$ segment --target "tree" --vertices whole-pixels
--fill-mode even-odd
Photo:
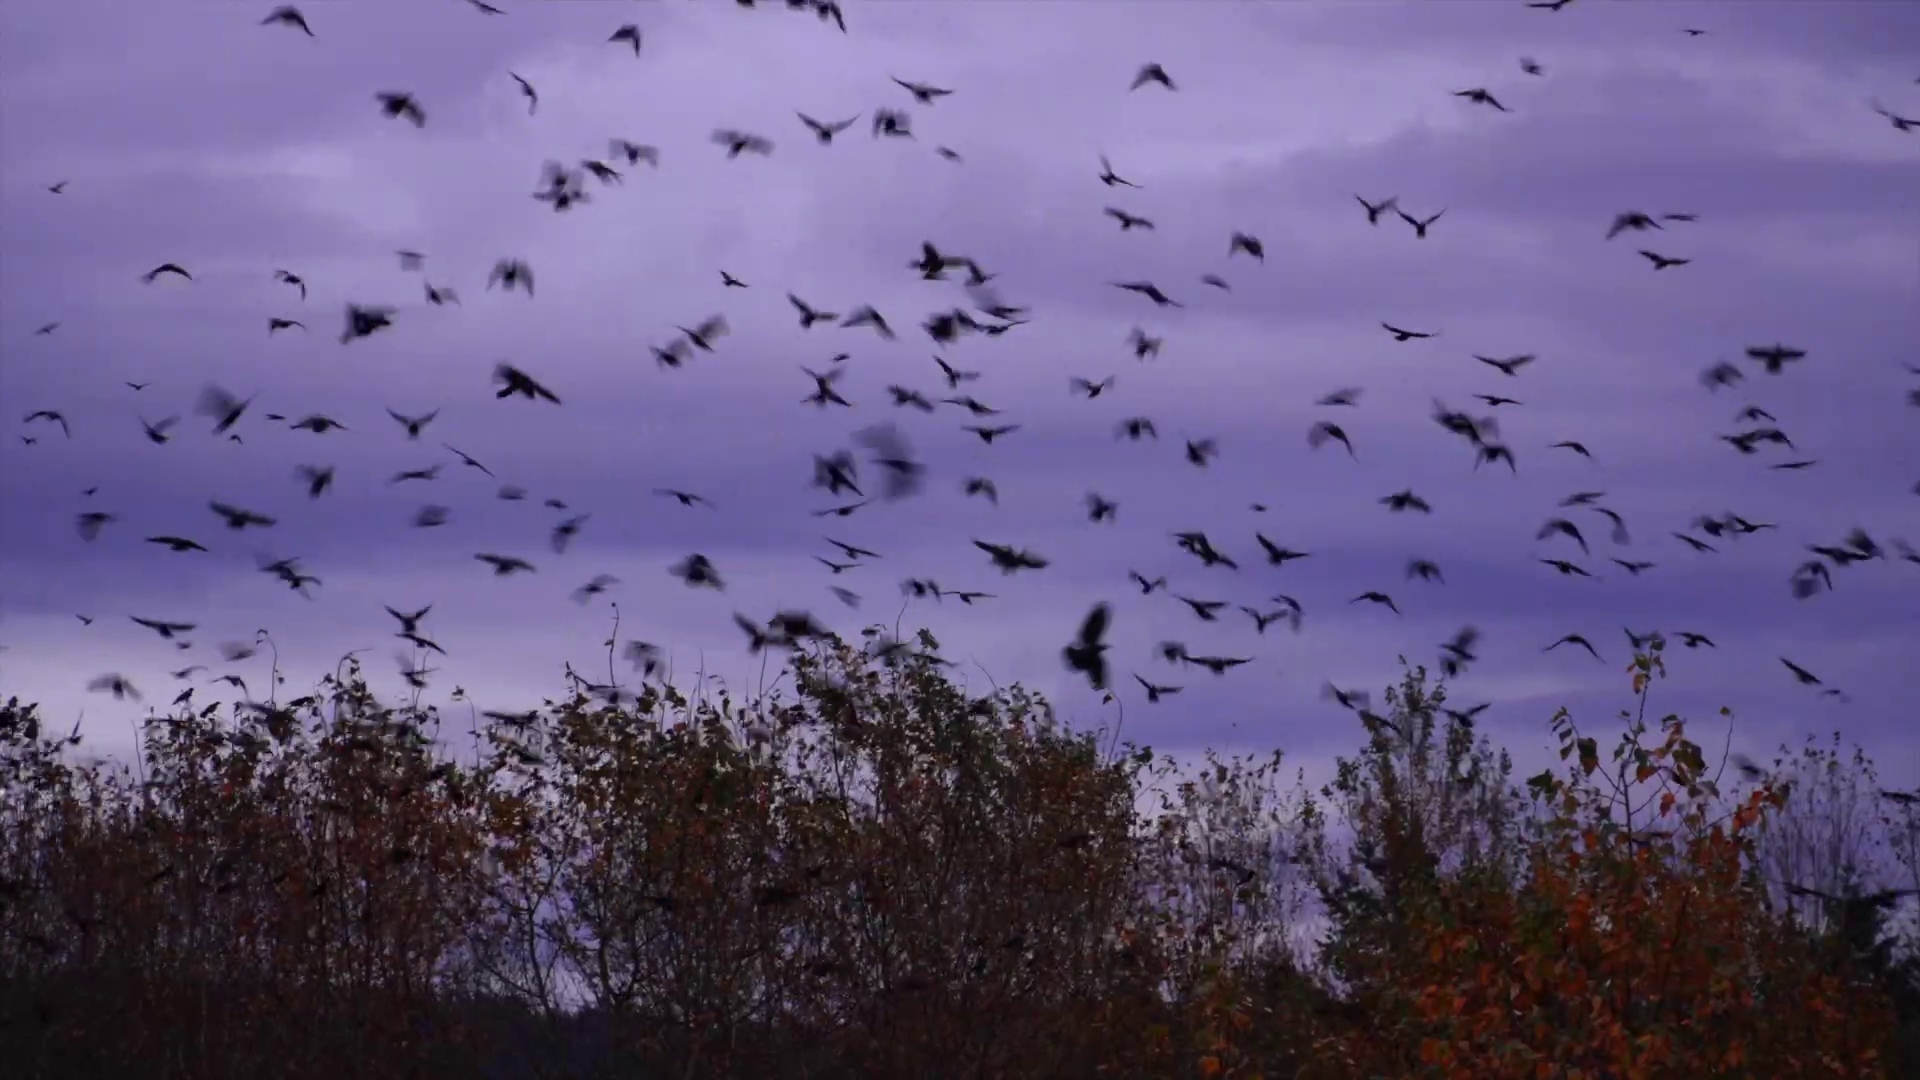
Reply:
[[[1638,705],[1604,769],[1597,740],[1583,735],[1564,710],[1554,723],[1567,773],[1542,772],[1527,783],[1541,811],[1529,843],[1524,883],[1512,890],[1484,875],[1446,878],[1422,894],[1423,903],[1402,925],[1391,977],[1373,981],[1366,1014],[1350,1029],[1324,1041],[1320,1076],[1609,1077],[1882,1076],[1886,1004],[1869,989],[1823,969],[1810,945],[1771,912],[1749,863],[1754,833],[1785,796],[1765,783],[1720,814],[1701,749],[1686,737],[1684,720],[1667,715],[1652,740],[1644,716],[1650,685],[1664,670],[1657,642],[1633,666]]]
[[[445,753],[435,709],[378,701],[351,660],[304,697],[149,717],[139,773],[75,761],[30,705],[0,707],[0,1035],[12,1071],[31,1077],[161,1073],[202,1077],[722,1077],[1271,1078],[1876,1076],[1915,1060],[1888,1038],[1892,1005],[1911,1011],[1913,981],[1874,928],[1837,913],[1823,936],[1769,906],[1755,845],[1786,801],[1784,785],[1722,799],[1680,718],[1643,719],[1660,652],[1635,661],[1639,706],[1605,769],[1598,744],[1563,714],[1553,727],[1568,765],[1513,788],[1508,764],[1416,669],[1362,718],[1368,742],[1315,798],[1279,789],[1281,757],[1208,759],[1196,776],[1146,747],[1112,747],[1057,722],[1045,701],[1016,687],[975,698],[947,677],[932,636],[895,644],[876,631],[863,648],[832,638],[792,643],[791,690],[748,700],[685,696],[666,683],[586,685],[523,715],[489,713],[470,756]],[[1316,898],[1329,916],[1316,949],[1302,940]]]
[[[1827,747],[1820,747],[1810,735],[1796,755],[1783,744],[1769,770],[1742,761],[1741,773],[1756,779],[1764,777],[1788,796],[1786,804],[1770,816],[1755,836],[1756,858],[1775,898],[1805,924],[1824,929],[1828,909],[1818,900],[1817,893],[1840,894],[1851,888],[1876,889],[1889,884],[1883,860],[1894,844],[1878,794],[1879,783],[1874,764],[1857,744],[1849,757],[1840,753],[1840,732],[1834,731]]]
[[[1332,823],[1316,803],[1307,805],[1315,876],[1332,928],[1319,957],[1336,980],[1351,988],[1362,1003],[1375,980],[1392,980],[1395,959],[1406,945],[1407,928],[1444,875],[1483,877],[1504,887],[1518,871],[1524,804],[1510,783],[1511,761],[1475,735],[1470,716],[1446,713],[1444,685],[1428,686],[1424,668],[1408,670],[1399,686],[1386,691],[1386,715],[1359,711],[1369,739],[1359,758],[1338,760],[1335,779],[1320,792],[1337,817]],[[1350,830],[1351,841],[1343,849],[1330,838],[1329,826],[1336,823]]]

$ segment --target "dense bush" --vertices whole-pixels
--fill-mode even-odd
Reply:
[[[1795,914],[1767,873],[1797,811],[1781,768],[1724,795],[1682,720],[1644,721],[1659,647],[1634,668],[1638,705],[1609,760],[1564,714],[1553,721],[1567,769],[1513,785],[1510,764],[1415,670],[1363,722],[1369,741],[1320,792],[1281,788],[1281,758],[1214,760],[1185,777],[1170,758],[1057,725],[1047,703],[1017,688],[974,699],[945,677],[929,635],[912,648],[821,641],[793,653],[793,691],[750,702],[687,697],[656,682],[631,695],[573,677],[577,692],[525,715],[476,714],[472,756],[449,754],[434,708],[380,704],[350,662],[303,699],[150,717],[138,772],[79,764],[27,704],[0,711],[0,1061],[21,1077],[1327,1077],[1859,1077],[1913,1074],[1913,965],[1884,942],[1882,906]],[[1912,816],[1881,822],[1911,874]]]

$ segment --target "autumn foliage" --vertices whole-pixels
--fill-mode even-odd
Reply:
[[[976,697],[945,675],[930,635],[907,647],[872,634],[865,649],[829,638],[793,653],[790,689],[750,701],[686,696],[660,681],[625,696],[592,686],[526,715],[471,714],[472,745],[443,732],[435,709],[378,702],[350,661],[305,698],[150,717],[138,771],[77,763],[74,747],[17,700],[0,711],[0,1059],[16,1077],[517,1077],[1518,1078],[1878,1077],[1908,1075],[1915,979],[1886,952],[1783,910],[1756,854],[1773,821],[1796,808],[1790,783],[1770,775],[1728,793],[1680,718],[1645,722],[1660,649],[1635,661],[1638,705],[1608,756],[1564,714],[1552,721],[1565,764],[1514,786],[1510,766],[1417,670],[1360,721],[1369,741],[1320,792],[1281,788],[1281,758],[1214,760],[1188,776],[1167,756],[1057,724],[1047,704],[1017,687]]]

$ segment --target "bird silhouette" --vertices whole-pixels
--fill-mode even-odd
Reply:
[[[1497,100],[1486,88],[1471,88],[1454,92],[1453,96],[1460,97],[1474,104],[1485,105],[1502,112],[1507,112],[1511,111]]]
[[[547,388],[516,367],[503,362],[497,365],[494,372],[494,381],[501,384],[494,397],[501,399],[516,395],[532,400],[543,400],[555,404],[561,404],[560,398]]]
[[[1121,186],[1138,189],[1140,185],[1124,179],[1115,172],[1109,160],[1105,155],[1100,155],[1100,162],[1101,168],[1099,180],[1108,187]]]
[[[1063,658],[1068,670],[1085,676],[1094,691],[1106,691],[1108,684],[1108,666],[1105,654],[1109,648],[1104,640],[1111,621],[1111,610],[1106,603],[1096,605],[1083,620],[1073,642],[1063,649]]]
[[[1115,287],[1141,295],[1152,301],[1156,306],[1177,308],[1185,306],[1170,298],[1151,282],[1141,281],[1137,282],[1115,283]]]
[[[475,559],[487,564],[493,569],[495,576],[504,577],[517,573],[530,572],[536,570],[532,564],[521,558],[489,553],[475,554]]]
[[[302,13],[295,7],[289,5],[277,7],[261,20],[261,25],[283,25],[298,29],[308,36],[313,37],[313,32]]]
[[[1533,362],[1537,358],[1530,354],[1523,354],[1503,359],[1497,359],[1483,356],[1475,355],[1474,359],[1497,369],[1503,374],[1511,377],[1518,375],[1519,369]]]
[[[830,122],[823,122],[816,120],[804,113],[797,113],[799,118],[815,136],[820,145],[831,145],[835,136],[851,127],[862,114],[858,114],[845,120]]]
[[[1376,591],[1367,591],[1353,597],[1350,603],[1368,602],[1384,606],[1398,615],[1402,614],[1395,603],[1389,595]]]
[[[27,414],[22,423],[32,423],[36,421],[46,421],[58,425],[65,437],[70,439],[72,435],[71,429],[65,415],[58,410],[42,409]]]
[[[375,95],[383,114],[389,118],[404,119],[410,122],[417,128],[424,127],[427,115],[412,94],[404,92],[384,91]]]
[[[1315,423],[1309,430],[1307,438],[1308,445],[1314,449],[1318,449],[1329,441],[1338,442],[1345,448],[1351,457],[1357,460],[1357,454],[1347,433],[1340,425],[1325,421]]]
[[[924,105],[933,105],[938,99],[953,94],[954,90],[941,88],[930,84],[911,82],[890,76],[892,81],[909,92],[917,103]]]
[[[1170,91],[1179,89],[1159,63],[1149,62],[1139,68],[1129,87],[1130,90],[1137,90],[1150,83],[1155,83]]]
[[[1566,635],[1545,647],[1544,652],[1550,652],[1564,645],[1574,645],[1585,649],[1597,662],[1602,659],[1589,641],[1583,636],[1576,633]]]
[[[717,129],[712,136],[712,142],[727,148],[727,159],[736,159],[743,153],[749,152],[765,156],[770,155],[775,147],[772,141],[760,136],[731,129]]]
[[[1398,210],[1398,197],[1389,197],[1376,203],[1370,202],[1365,198],[1356,194],[1354,198],[1362,205],[1366,212],[1369,224],[1377,226],[1382,215],[1389,210]]]
[[[538,93],[531,83],[511,70],[507,72],[517,85],[522,96],[528,100],[528,115],[533,115],[537,108],[539,100]]]
[[[1423,513],[1432,513],[1432,507],[1425,501],[1409,489],[1380,498],[1379,502],[1392,512],[1417,511]]]
[[[1424,219],[1418,219],[1396,208],[1396,212],[1400,218],[1415,229],[1417,238],[1422,239],[1426,238],[1428,228],[1447,212],[1443,209]]]

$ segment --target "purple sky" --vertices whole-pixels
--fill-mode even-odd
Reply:
[[[1061,669],[1059,653],[1092,601],[1109,600],[1126,733],[1162,748],[1285,749],[1313,770],[1362,737],[1321,686],[1379,688],[1468,623],[1485,635],[1456,702],[1494,701],[1485,729],[1535,764],[1557,706],[1606,731],[1626,697],[1627,628],[1701,631],[1721,647],[1673,653],[1655,709],[1690,714],[1716,746],[1734,709],[1736,750],[1839,727],[1877,755],[1890,782],[1920,775],[1920,567],[1893,557],[1836,571],[1837,591],[1800,602],[1787,588],[1793,567],[1858,524],[1883,543],[1920,535],[1920,411],[1906,405],[1920,334],[1914,205],[1920,140],[1869,109],[1920,117],[1920,8],[1895,4],[1423,4],[848,4],[848,34],[777,5],[515,2],[490,18],[463,1],[305,4],[314,35],[258,23],[270,4],[145,5],[65,0],[7,5],[0,25],[0,400],[13,415],[57,408],[73,435],[38,421],[0,442],[0,689],[86,719],[95,749],[127,747],[134,708],[84,690],[90,677],[118,670],[160,704],[182,687],[165,673],[197,661],[265,685],[263,662],[222,665],[216,646],[271,628],[296,692],[357,647],[381,687],[399,690],[390,606],[435,605],[424,629],[448,650],[429,701],[461,684],[483,708],[519,708],[564,691],[561,663],[601,673],[612,598],[629,637],[669,646],[680,677],[704,665],[751,692],[760,680],[730,616],[804,607],[849,636],[869,621],[931,626],[974,690],[1019,679],[1050,694],[1076,724],[1111,724],[1116,713]],[[953,405],[927,416],[887,404],[890,382],[945,397],[923,319],[971,301],[957,280],[925,282],[907,267],[923,240],[978,261],[1031,322],[944,350],[1017,433],[982,446]],[[880,420],[897,421],[930,469],[923,494],[822,525],[810,462]],[[564,214],[531,198],[544,161],[605,157],[611,136],[660,147],[661,159]],[[1496,411],[1519,472],[1485,466],[1429,418],[1434,398],[1483,416],[1476,392],[1520,398]],[[1177,594],[1261,606],[1281,592],[1304,603],[1301,633],[1226,610],[1217,626],[1128,584],[1127,570],[1168,576]],[[733,332],[678,371],[658,368],[649,349],[719,312]],[[1670,534],[1726,511],[1780,526],[1695,555]],[[1720,440],[1746,405],[1765,407],[1796,445],[1743,456]],[[258,397],[231,444],[192,410],[207,382]],[[834,312],[874,304],[900,333],[797,325],[787,291]],[[1221,678],[1164,664],[1151,647],[1164,638],[1256,661]],[[545,382],[566,404],[493,399],[488,376],[505,359]],[[324,582],[305,600],[255,569],[255,554],[296,557]],[[1051,567],[1003,578],[969,539],[1032,547]],[[391,330],[340,345],[347,302],[396,306]],[[905,577],[998,594],[975,605],[901,600]],[[726,593],[687,589],[665,569],[695,550],[719,567]],[[1392,214],[1370,228],[1355,194],[1441,217],[1425,240]],[[1600,491],[1633,533],[1617,546],[1599,514],[1555,505],[1579,490]],[[771,137],[774,153],[728,160],[708,136],[724,126]],[[464,306],[431,307],[394,250],[425,252],[425,281],[459,290]],[[848,410],[799,404],[841,351]],[[1605,240],[1616,213],[1698,213],[1699,219]],[[1204,568],[1169,539],[1201,529],[1243,569]],[[533,265],[537,297],[484,287],[500,257]],[[882,559],[831,578],[825,534],[878,550]],[[1807,350],[1807,360],[1769,377],[1743,351],[1778,340]],[[199,623],[191,652],[176,652],[128,615]],[[227,533],[210,498],[277,516],[272,529]],[[795,115],[862,116],[831,148],[815,144]],[[532,494],[517,504],[440,448],[444,440]],[[380,116],[375,92],[415,93],[425,128]],[[877,107],[909,110],[915,139],[870,138]],[[301,463],[337,467],[335,490],[310,502],[294,472]],[[1109,283],[1149,278],[1187,306],[1163,311]],[[1359,452],[1307,448],[1308,427],[1338,420]],[[538,572],[498,581],[473,555],[525,555]],[[591,513],[572,549],[556,557],[547,531],[570,513]],[[1794,683],[1782,655],[1850,694],[1846,704]],[[1595,550],[1534,532],[1560,513],[1577,520]],[[1377,500],[1411,486],[1435,513],[1391,515]],[[1135,325],[1166,340],[1158,359],[1136,362],[1125,340]],[[154,533],[198,538],[212,553],[176,555],[141,541]],[[1152,417],[1161,441],[1115,442],[1116,421]],[[1180,90],[1127,87],[1148,60],[1162,62]],[[350,428],[317,436],[265,418],[332,416]],[[411,444],[384,409],[441,415]],[[1128,671],[1187,690],[1148,708]],[[706,494],[718,507],[684,509],[649,492],[668,485]],[[1206,436],[1221,453],[1204,471],[1184,461],[1181,441]],[[568,593],[601,572],[623,583],[584,607]],[[1254,531],[1312,557],[1267,567]],[[1716,393],[1698,376],[1722,359],[1749,377]],[[1571,631],[1587,635],[1605,659],[1542,647]],[[76,536],[76,513],[116,514],[93,544]],[[1265,263],[1227,254],[1235,230],[1264,241]],[[959,493],[970,474],[997,481],[999,507]],[[955,90],[921,107],[890,76]],[[149,445],[138,422],[175,415],[173,442]],[[1089,490],[1119,502],[1116,523],[1087,521]],[[1514,379],[1472,359],[1538,354]],[[1117,382],[1092,402],[1069,392],[1072,375]],[[606,38],[629,19],[644,31],[641,56]],[[452,507],[441,529],[409,527],[423,503]],[[1407,580],[1411,557],[1437,561],[1446,584]],[[1557,576],[1541,558],[1576,558],[1598,581]],[[1513,110],[1504,114],[1451,95],[1479,85]],[[1365,388],[1356,408],[1315,407],[1343,387]],[[437,463],[440,479],[392,485],[393,474]],[[1122,235],[1107,205],[1156,223]],[[1140,190],[1099,184],[1100,155]],[[1694,260],[1656,273],[1637,249]],[[1396,344],[1382,320],[1439,336]],[[138,279],[171,260],[195,279]],[[1387,591],[1405,617],[1350,597]],[[530,116],[508,69],[540,90]],[[858,612],[841,607],[830,583],[863,595]],[[1611,558],[1658,563],[1632,579]],[[270,315],[312,327],[267,335]],[[1548,445],[1579,439],[1594,461]],[[305,278],[306,302],[273,269]]]

